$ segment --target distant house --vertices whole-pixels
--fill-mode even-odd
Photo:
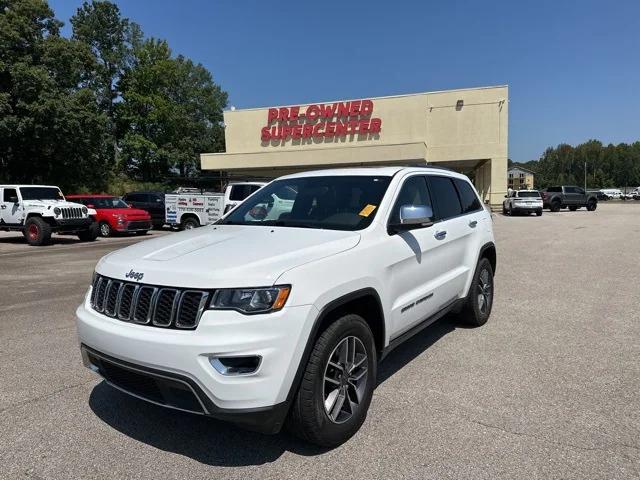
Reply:
[[[515,164],[507,170],[508,176],[508,188],[515,190],[519,190],[534,189],[534,172],[521,166]]]

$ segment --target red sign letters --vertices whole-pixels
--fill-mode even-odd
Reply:
[[[353,101],[329,104],[316,104],[307,106],[303,112],[300,106],[273,108],[268,109],[267,125],[261,129],[261,141],[266,142],[272,140],[278,140],[335,137],[341,137],[351,135],[380,134],[382,122],[380,118],[372,118],[374,103],[370,100],[357,100]]]

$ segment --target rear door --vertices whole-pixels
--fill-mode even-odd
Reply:
[[[2,188],[0,194],[0,218],[4,223],[12,225],[18,225],[22,221],[23,215],[23,208],[22,203],[18,197],[18,192],[16,188]],[[19,200],[16,202],[11,200]]]
[[[458,190],[453,177],[434,175],[429,175],[428,178],[430,191],[434,202],[436,219],[433,234],[438,243],[438,260],[442,274],[438,281],[437,294],[434,298],[434,302],[439,309],[444,308],[458,298],[464,289],[470,270],[468,258],[470,245],[470,237],[477,231],[481,210],[473,211],[470,205],[465,207],[468,211],[464,211]],[[465,204],[470,202],[466,199]],[[478,206],[474,204],[474,208]]]
[[[570,186],[566,186],[568,187],[564,187],[564,204],[566,205],[573,206],[579,204],[579,200],[580,200],[578,192],[576,187]]]

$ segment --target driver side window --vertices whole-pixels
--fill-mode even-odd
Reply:
[[[404,205],[422,205],[432,207],[429,191],[427,186],[426,177],[420,175],[416,175],[407,179],[402,186],[389,218],[389,224],[396,224],[400,223],[400,208]]]

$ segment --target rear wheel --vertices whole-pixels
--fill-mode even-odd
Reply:
[[[24,235],[29,245],[36,246],[40,246],[49,243],[51,238],[51,226],[40,217],[31,217],[26,221],[25,226]]]
[[[587,210],[590,211],[595,211],[597,207],[597,202],[594,200],[590,200],[587,205]]]
[[[536,211],[536,215],[539,216],[543,215],[542,214],[542,209],[540,209]]]
[[[487,322],[492,310],[494,286],[493,277],[493,270],[491,264],[487,258],[481,258],[477,265],[469,292],[466,299],[460,315],[461,320],[467,325],[475,327],[483,325]]]
[[[551,203],[550,210],[552,212],[559,212],[561,208],[561,204],[559,201],[555,201]]]
[[[349,313],[331,324],[316,341],[287,421],[287,427],[291,432],[305,440],[325,447],[334,447],[343,443],[357,432],[366,418],[376,380],[376,372],[377,362],[375,344],[370,328],[362,317]]]
[[[568,207],[571,212],[572,210],[572,212],[577,210],[577,207],[575,206],[570,206]]]
[[[199,222],[196,218],[192,217],[188,217],[188,218],[182,220],[181,225],[181,229],[186,230],[188,230],[196,228],[200,226]]]
[[[112,229],[109,223],[105,221],[101,222],[100,222],[99,226],[100,234],[103,237],[107,237],[111,236],[112,232]]]
[[[147,235],[148,231],[146,230],[142,230],[144,231],[137,231],[136,234],[138,236],[143,236]]]
[[[514,214],[512,205],[510,204],[508,208],[508,214],[509,216],[513,216],[513,214]]]

